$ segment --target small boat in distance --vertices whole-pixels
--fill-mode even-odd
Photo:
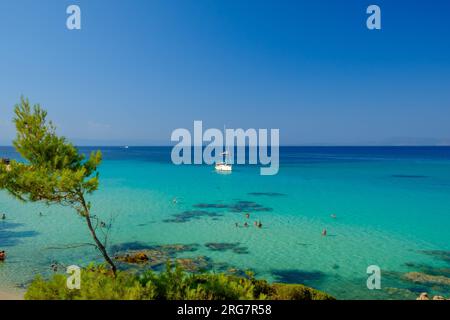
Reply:
[[[225,172],[231,172],[232,170],[232,165],[227,162],[228,155],[229,155],[228,151],[226,151],[221,153],[224,159],[223,162],[217,162],[215,165],[215,169],[216,171]]]
[[[127,145],[123,147],[126,149],[128,149],[130,147]]]

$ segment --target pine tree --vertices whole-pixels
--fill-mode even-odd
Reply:
[[[96,232],[97,228],[93,223],[93,217],[91,213],[91,204],[86,200],[86,196],[90,195],[98,189],[99,181],[98,167],[103,159],[100,151],[92,152],[88,158],[78,152],[74,145],[63,137],[56,135],[56,129],[52,122],[47,120],[47,112],[38,105],[34,105],[32,109],[28,100],[22,97],[20,103],[15,106],[15,115],[14,122],[18,133],[13,143],[14,147],[22,157],[24,161],[11,161],[9,165],[0,163],[0,189],[4,189],[18,199],[25,202],[43,202],[48,205],[55,204],[72,207],[84,219],[94,241],[94,245],[101,253],[106,262],[110,265],[112,272],[116,274],[116,267],[109,255],[104,244],[98,237]]]

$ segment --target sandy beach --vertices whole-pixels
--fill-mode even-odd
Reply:
[[[0,300],[23,300],[23,292],[16,291],[8,292],[4,291],[0,291]]]

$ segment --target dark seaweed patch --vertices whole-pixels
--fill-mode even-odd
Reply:
[[[247,194],[253,196],[264,196],[273,197],[286,196],[286,194],[275,192],[251,192]]]
[[[415,179],[426,178],[429,176],[419,175],[415,175],[399,174],[393,174],[395,175],[391,175],[391,177],[396,178]]]
[[[424,254],[432,256],[437,259],[450,263],[450,251],[442,250],[420,250],[419,252]]]
[[[405,265],[406,267],[410,268],[415,271],[419,271],[426,274],[437,276],[443,276],[450,277],[450,268],[446,268],[434,267],[429,265],[416,263],[412,262],[406,262]]]
[[[235,253],[240,254],[248,254],[248,248],[246,247],[240,246],[240,243],[206,243],[205,246],[209,249],[213,251],[218,251],[223,252],[231,250]]]
[[[308,284],[312,284],[310,283],[316,284],[325,278],[325,274],[320,271],[307,271],[291,269],[284,269],[282,270],[272,270],[271,272],[274,277],[278,282],[287,283]]]
[[[158,245],[150,245],[137,241],[132,242],[126,242],[118,244],[111,246],[111,251],[114,252],[140,251],[147,250],[155,250],[163,252],[168,254],[172,256],[177,253],[185,252],[189,252],[196,251],[200,245],[196,244],[180,244]]]
[[[138,241],[134,241],[132,242],[126,242],[118,244],[112,245],[111,247],[111,251],[115,252],[133,250],[141,250],[148,249],[150,246],[144,243]]]
[[[232,212],[237,212],[241,213],[242,212],[254,211],[259,212],[266,212],[274,210],[271,208],[262,206],[262,205],[252,201],[246,201],[242,200],[231,204],[218,204],[202,203],[194,205],[195,208],[204,209],[227,209]]]
[[[433,292],[440,295],[447,292],[446,286],[440,283],[436,283],[423,281],[419,278],[422,275],[428,276],[422,273],[405,273],[394,271],[387,271],[389,270],[383,272],[383,277],[384,281],[388,286],[406,289],[418,295],[423,292],[427,292],[429,293]],[[414,274],[417,274],[418,278],[416,279],[414,278]]]
[[[332,268],[333,270],[337,270],[341,267],[337,264],[333,264]]]
[[[169,223],[183,223],[188,222],[194,219],[199,219],[203,217],[211,217],[216,218],[222,216],[220,213],[213,212],[201,210],[188,210],[190,211],[185,211],[181,213],[173,215],[174,218],[170,219],[166,219],[162,221]]]
[[[239,201],[235,204],[230,206],[231,211],[236,212],[256,211],[259,212],[267,211],[271,211],[274,209],[267,207],[265,207],[255,202],[249,201]]]
[[[138,242],[133,243],[126,243],[114,246],[113,249],[140,248],[137,250],[124,250],[116,251],[113,258],[118,262],[121,269],[129,270],[133,270],[137,267],[144,268],[148,268],[159,271],[165,269],[165,265],[169,261],[175,262],[188,272],[197,269],[208,267],[210,263],[207,257],[202,256],[191,258],[180,258],[179,255],[186,252],[196,251],[198,248],[198,244],[178,244],[160,245],[146,246]]]
[[[19,244],[21,239],[33,237],[38,235],[39,233],[35,231],[30,230],[26,231],[15,231],[11,230],[23,226],[23,224],[16,223],[12,223],[5,221],[0,221],[0,244],[2,247],[13,246]]]
[[[300,243],[295,243],[298,245],[304,247],[310,246],[312,244],[306,243],[302,243],[298,242]]]
[[[213,204],[201,203],[193,206],[193,207],[197,208],[206,209],[222,209],[229,208],[229,206],[225,204]]]

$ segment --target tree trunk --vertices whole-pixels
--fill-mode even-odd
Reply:
[[[117,270],[116,266],[112,260],[109,256],[105,247],[101,241],[99,240],[93,227],[89,213],[87,213],[85,217],[89,229],[95,242],[98,249],[99,249],[107,263],[111,266],[111,269],[114,275],[116,275],[116,270]]]
[[[114,275],[115,277],[117,269],[115,264],[108,254],[106,249],[103,243],[99,240],[97,236],[94,228],[93,228],[89,209],[84,199],[83,195],[80,195],[80,199],[83,207],[84,208],[85,218],[89,229],[98,249],[99,249],[107,263],[109,264]]]

